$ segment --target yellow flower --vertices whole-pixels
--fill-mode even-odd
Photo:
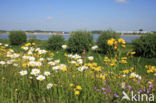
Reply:
[[[100,66],[96,67],[95,66],[94,70],[99,72],[100,71],[102,67]]]
[[[75,85],[72,83],[70,83],[69,86],[72,87]]]
[[[33,47],[35,44],[36,43],[32,43]]]
[[[19,91],[18,90],[16,87],[15,91]]]
[[[126,64],[128,62],[125,60],[121,60],[121,63]]]
[[[129,70],[124,70],[123,73],[128,74],[129,72]]]
[[[101,79],[105,80],[105,76],[103,75],[100,76]]]
[[[128,57],[123,57],[120,59],[122,59],[126,60],[127,58]]]
[[[115,46],[114,49],[117,49],[117,46]]]
[[[134,69],[132,66],[130,70],[133,71]]]
[[[24,45],[27,47],[31,45],[31,44],[32,43],[28,43]]]
[[[126,47],[126,45],[121,45],[122,47]]]
[[[22,64],[23,67],[26,67],[27,65],[27,63]]]
[[[65,54],[63,55],[67,57],[69,55],[67,53],[63,53]]]
[[[110,46],[112,46],[114,43],[115,39],[114,38],[110,38],[112,39],[107,40],[107,44]]]
[[[111,63],[110,66],[115,66],[115,63]]]
[[[78,85],[77,87],[76,85],[76,89],[81,90],[82,90],[82,87]]]
[[[75,95],[79,95],[81,93],[79,91],[75,91]]]
[[[63,71],[67,71],[67,68],[64,67],[62,70]]]
[[[131,52],[132,55],[136,54],[136,52]]]
[[[126,43],[124,39],[120,38],[119,37],[118,42],[121,43],[125,44]]]
[[[53,85],[56,87],[59,85],[55,84]]]

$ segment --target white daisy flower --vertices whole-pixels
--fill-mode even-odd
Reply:
[[[32,75],[33,75],[37,76],[40,72],[40,70],[35,68],[36,69],[32,69],[31,74]]]
[[[23,70],[19,72],[21,76],[27,75],[27,70]]]
[[[89,56],[88,58],[91,62],[94,58],[93,56]]]
[[[39,76],[38,75],[36,79],[42,81],[46,78],[44,77],[46,76],[40,75]]]
[[[44,74],[45,76],[49,76],[50,74],[50,72],[49,71],[45,71]]]
[[[67,48],[67,45],[62,45],[62,48],[65,49]]]
[[[52,88],[53,84],[52,83],[48,83],[47,85],[47,89],[48,89]]]
[[[96,45],[94,46],[90,49],[95,50],[99,47]]]

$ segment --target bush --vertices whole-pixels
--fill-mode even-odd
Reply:
[[[80,53],[84,50],[88,51],[91,46],[93,42],[93,36],[90,32],[86,31],[75,31],[77,32],[72,32],[70,37],[68,41],[68,48],[69,52],[70,52],[77,53],[75,52]]]
[[[113,47],[109,46],[108,47],[107,41],[108,39],[113,38],[118,38],[119,34],[116,33],[112,31],[104,31],[103,33],[102,31],[98,38],[96,42],[100,50],[100,52],[105,54],[109,53],[113,53],[114,51]]]
[[[11,45],[20,45],[26,42],[27,41],[27,37],[24,31],[11,31],[9,34],[9,40]]]
[[[146,34],[144,35],[139,38],[135,40],[134,39],[132,43],[133,45],[133,49],[136,53],[136,56],[151,57],[156,57],[156,34]]]
[[[60,47],[65,43],[64,38],[62,35],[52,35],[48,40],[47,49],[52,50],[59,50],[63,47]]]
[[[30,35],[28,41],[28,42],[33,43],[37,40],[37,37],[34,35]]]

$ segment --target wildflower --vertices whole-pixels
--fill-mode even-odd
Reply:
[[[107,89],[103,88],[102,88],[103,91]]]
[[[0,64],[3,65],[5,64],[5,61],[0,61]]]
[[[124,75],[121,76],[126,77],[125,73]]]
[[[45,76],[41,75],[39,75],[36,79],[41,81],[45,79]]]
[[[48,62],[49,65],[55,65],[57,63],[53,62]]]
[[[81,90],[82,90],[82,87],[78,85],[77,87],[76,85],[76,89]]]
[[[29,49],[30,48],[26,47],[22,46],[21,48],[25,50],[25,51]]]
[[[13,63],[10,59],[9,61],[8,59],[7,64],[12,64]]]
[[[52,88],[53,84],[52,83],[48,83],[47,85],[47,89],[48,89]]]
[[[120,38],[119,37],[118,42],[121,43],[125,44],[126,43],[124,39]]]
[[[149,92],[151,91],[147,90],[147,94],[151,93]]]
[[[35,61],[35,57],[29,57],[30,62],[31,61]]]
[[[48,61],[52,60],[54,58],[47,58]]]
[[[67,45],[62,45],[62,48],[65,49],[67,48]]]
[[[3,45],[6,47],[9,45],[7,44]]]
[[[118,94],[114,94],[114,95],[117,99],[119,96]]]
[[[72,87],[75,85],[72,83],[70,83],[69,86]]]
[[[110,47],[111,46],[114,44],[115,40],[116,39],[112,38],[108,40],[107,39],[107,43]]]
[[[27,75],[27,71],[25,70],[23,70],[19,72],[21,76]]]
[[[130,71],[133,71],[134,69],[135,68],[131,67]]]
[[[40,58],[39,61],[44,61],[44,58]]]
[[[16,63],[14,63],[13,66],[17,67],[19,65]]]
[[[60,70],[64,71],[67,71],[67,68],[65,67]]]
[[[31,74],[32,75],[33,75],[37,76],[40,72],[40,70],[35,68],[36,69],[32,69]]]
[[[32,43],[33,47],[35,44],[36,43]]]
[[[45,71],[44,74],[45,76],[49,76],[50,74],[50,72],[49,71]]]
[[[122,88],[125,88],[125,83],[124,81],[121,85]]]
[[[89,56],[88,58],[91,62],[94,58],[93,56]]]
[[[149,88],[153,88],[153,84],[151,84],[150,83]]]
[[[136,52],[131,52],[132,55],[136,54]]]
[[[85,69],[89,69],[88,68],[87,66],[83,66],[76,68],[79,69],[77,70],[81,72],[85,70]]]
[[[140,89],[138,93],[141,94],[142,93],[142,89]]]
[[[128,74],[129,72],[129,70],[123,70],[123,73]]]
[[[80,92],[76,90],[75,93],[75,95],[79,95],[80,93]]]
[[[96,45],[94,46],[90,49],[95,50],[99,47]]]
[[[126,45],[121,45],[122,47],[126,47]]]
[[[83,60],[81,59],[79,59],[77,60],[78,64],[82,64],[83,62]]]
[[[60,62],[60,60],[55,60],[54,62],[57,64],[61,63]]]
[[[107,92],[104,92],[104,94],[107,94]]]

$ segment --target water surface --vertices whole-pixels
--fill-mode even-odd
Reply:
[[[135,35],[129,35],[131,36],[127,35],[121,35],[120,37],[124,39],[127,43],[131,43],[132,41],[133,40],[138,38],[141,36]],[[48,40],[48,38],[52,35],[35,35],[27,34],[27,36],[28,38],[35,37],[39,40]],[[0,34],[0,39],[8,39],[8,34]],[[64,35],[62,36],[66,39],[64,40],[68,40],[70,36],[71,35]],[[99,35],[98,34],[94,34],[93,37],[94,37],[94,41],[96,41],[96,39],[97,39]]]

